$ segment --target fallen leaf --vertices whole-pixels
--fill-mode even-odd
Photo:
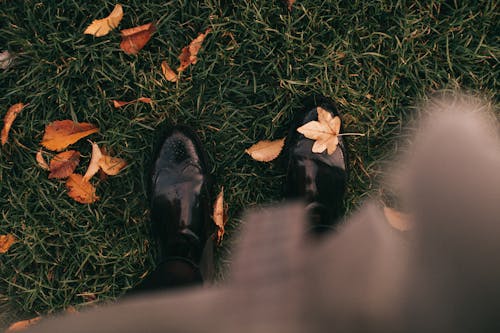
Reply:
[[[92,203],[98,200],[99,198],[95,193],[96,189],[91,183],[83,179],[83,176],[76,174],[71,174],[68,178],[66,184],[68,191],[68,195],[76,201],[83,204]]]
[[[38,322],[41,318],[40,316],[27,320],[19,321],[9,326],[5,333],[11,333],[18,332],[22,331]]]
[[[12,63],[13,57],[10,53],[9,51],[4,51],[0,53],[0,68],[4,70],[8,68],[9,68],[10,64]]]
[[[89,163],[89,166],[84,176],[83,175],[83,179],[87,181],[91,179],[99,170],[100,168],[99,163],[102,156],[101,150],[97,144],[98,143],[91,142],[92,146],[92,155],[91,159]]]
[[[4,126],[1,132],[1,142],[4,146],[7,141],[9,132],[13,122],[16,118],[17,116],[25,106],[23,103],[16,103],[9,108],[4,118]]]
[[[292,9],[292,7],[296,0],[286,0],[286,3],[289,11],[293,10]]]
[[[340,129],[341,122],[338,116],[333,117],[331,113],[320,107],[317,107],[318,121],[311,121],[298,128],[297,131],[302,134],[307,138],[315,141],[312,147],[312,152],[317,153],[321,153],[326,150],[329,155],[333,154],[337,147],[338,143],[338,136]]]
[[[263,162],[268,162],[278,157],[284,145],[285,138],[272,141],[266,140],[260,141],[249,148],[244,151],[251,156],[255,160]]]
[[[113,100],[113,104],[115,108],[119,108],[129,104],[140,102],[147,103],[152,103],[152,99],[151,98],[143,97],[138,98],[138,99],[130,101],[121,101]]]
[[[12,245],[16,242],[16,238],[12,235],[10,234],[6,234],[8,235],[0,235],[0,254],[6,253]]]
[[[134,55],[138,53],[146,44],[150,40],[152,33],[156,32],[156,28],[153,23],[149,23],[144,25],[128,29],[121,30],[122,40],[120,47],[125,53]]]
[[[161,64],[162,72],[166,79],[171,82],[176,82],[178,79],[177,75],[170,67],[166,61],[163,61]]]
[[[197,38],[196,38],[187,46],[183,48],[181,53],[179,57],[180,65],[177,70],[179,72],[184,71],[188,66],[192,64],[196,64],[197,60],[197,55],[200,49],[205,38],[212,29],[207,29],[204,33],[200,33]]]
[[[82,138],[99,131],[97,127],[89,123],[77,123],[70,120],[63,120],[61,121],[55,121],[46,126],[44,135],[41,143],[43,147],[53,151],[59,151],[64,149]]]
[[[74,150],[70,150],[57,154],[50,162],[50,173],[48,177],[50,179],[52,178],[61,179],[65,178],[72,174],[79,163],[80,157],[80,153]]]
[[[224,203],[223,192],[223,186],[221,191],[218,195],[214,204],[213,213],[213,220],[217,228],[217,232],[216,236],[217,244],[221,244],[225,231],[225,225],[227,222],[227,211],[228,209],[227,204]]]
[[[108,175],[113,175],[111,176],[118,174],[127,164],[127,162],[123,159],[103,154],[99,162],[99,165],[103,172],[107,174]]]
[[[41,168],[45,170],[49,170],[49,166],[45,160],[43,156],[42,150],[40,149],[36,154],[36,160],[38,164]]]
[[[96,36],[94,37],[99,37],[107,35],[110,31],[118,26],[123,17],[123,9],[121,5],[117,4],[109,15],[108,17],[102,19],[94,20],[87,28],[84,32],[84,34],[90,34]]]
[[[411,229],[413,225],[411,215],[400,212],[392,208],[386,207],[383,208],[383,209],[386,219],[391,226],[396,229],[400,231],[407,231]]]

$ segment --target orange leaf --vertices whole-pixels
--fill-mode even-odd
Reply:
[[[65,178],[72,174],[79,163],[80,157],[80,153],[74,150],[71,150],[60,153],[53,158],[50,163],[50,173],[48,177],[49,179],[54,178],[60,179]]]
[[[197,55],[200,49],[205,38],[212,29],[207,29],[204,33],[200,33],[197,38],[196,38],[187,46],[183,48],[181,53],[179,57],[180,65],[177,70],[179,72],[184,71],[188,66],[192,64],[196,64],[197,60]]]
[[[70,120],[64,120],[60,121],[55,121],[46,126],[44,135],[41,144],[47,149],[55,151],[60,151],[84,137],[99,131],[97,127],[89,123],[76,123]]]
[[[152,99],[151,98],[143,97],[138,98],[138,99],[130,101],[122,101],[112,100],[115,108],[119,108],[129,104],[140,102],[147,103],[152,103]]]
[[[400,212],[388,207],[384,207],[383,209],[386,219],[391,226],[396,229],[400,231],[407,231],[411,229],[413,225],[412,220],[412,216],[409,214],[407,214]]]
[[[302,134],[307,138],[315,141],[312,147],[312,153],[322,153],[326,150],[329,155],[334,153],[338,144],[338,137],[340,130],[341,122],[338,116],[333,117],[331,113],[320,107],[317,107],[318,121],[311,121],[298,128],[297,131]]]
[[[228,209],[227,204],[224,203],[223,194],[223,186],[221,191],[217,197],[214,204],[213,213],[213,220],[217,228],[217,234],[216,236],[217,244],[221,244],[225,231],[225,225],[228,219],[227,212]]]
[[[12,235],[10,234],[6,234],[8,235],[0,235],[0,254],[5,253],[7,252],[12,245],[16,242],[16,238]]]
[[[76,201],[83,204],[88,203],[92,203],[98,200],[99,198],[95,193],[96,189],[91,183],[83,179],[82,175],[76,174],[71,174],[68,178],[66,184],[68,191],[68,195]]]
[[[22,331],[29,327],[33,325],[41,319],[41,317],[37,317],[27,320],[19,321],[10,325],[8,329],[4,332],[7,333],[12,333]]]
[[[119,173],[127,164],[127,162],[123,159],[103,154],[99,162],[99,165],[103,172],[107,174],[108,175],[115,175]]]
[[[125,53],[134,55],[138,53],[146,44],[150,40],[152,33],[156,32],[156,28],[153,23],[149,23],[144,25],[128,29],[121,30],[122,40],[120,47]]]
[[[107,35],[110,31],[118,26],[120,22],[123,17],[123,9],[121,5],[117,4],[109,15],[108,17],[102,19],[94,20],[87,28],[84,32],[84,34],[90,34],[96,36],[94,37],[99,37]]]
[[[293,10],[292,9],[292,7],[296,0],[286,0],[286,3],[289,11]]]
[[[268,162],[278,157],[284,145],[285,138],[272,141],[266,140],[260,141],[244,151],[251,156],[255,160],[263,162]]]
[[[177,75],[170,67],[166,61],[163,61],[161,64],[162,72],[166,79],[171,82],[176,82],[178,79]]]
[[[4,118],[4,126],[1,132],[1,142],[3,146],[7,142],[8,136],[11,126],[13,122],[24,107],[25,105],[22,103],[19,103],[12,105],[8,110]]]
[[[41,148],[36,154],[36,160],[38,164],[41,168],[45,170],[49,170],[49,166],[45,160],[42,153],[42,152]]]

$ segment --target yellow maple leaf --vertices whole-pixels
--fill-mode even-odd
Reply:
[[[107,35],[110,31],[118,26],[123,17],[123,9],[121,5],[117,4],[109,15],[108,17],[102,19],[94,20],[87,28],[84,32],[84,34],[90,34],[96,36],[94,37],[99,37]]]
[[[312,152],[317,153],[322,153],[326,150],[329,155],[334,153],[338,145],[338,134],[339,136],[341,122],[338,116],[333,117],[331,113],[320,107],[317,107],[318,121],[311,121],[298,128],[297,131],[302,134],[307,138],[315,141],[312,147]]]

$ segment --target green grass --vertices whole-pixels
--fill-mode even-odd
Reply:
[[[224,185],[230,209],[230,223],[225,245],[231,243],[243,208],[280,200],[285,168],[279,163],[261,163],[251,160],[243,151],[260,139],[273,139],[285,136],[294,114],[300,112],[303,99],[313,94],[325,95],[335,100],[343,114],[346,130],[367,135],[350,139],[351,167],[347,204],[350,211],[376,192],[383,161],[397,149],[394,140],[407,120],[414,115],[416,102],[441,89],[462,89],[494,97],[499,88],[498,1],[416,1],[370,1],[298,0],[290,13],[280,1],[259,0],[151,1],[126,1],[120,29],[156,21],[158,30],[138,56],[128,56],[119,49],[119,29],[100,39],[85,35],[83,31],[92,20],[106,16],[116,3],[93,4],[77,1],[0,1],[0,51],[6,49],[17,55],[11,68],[0,72],[0,114],[16,102],[29,103],[16,120],[10,134],[10,142],[0,150],[0,234],[13,233],[19,240],[8,253],[0,255],[0,301],[19,311],[41,314],[92,301],[87,295],[92,294],[102,301],[118,297],[140,280],[140,276],[153,267],[153,256],[149,247],[147,185],[153,152],[164,128],[170,124],[188,124],[197,131],[205,145],[216,181],[215,192]],[[90,137],[130,162],[129,167],[119,175],[104,181],[94,180],[101,200],[91,205],[78,204],[66,195],[64,181],[48,180],[46,172],[37,167],[35,157],[46,124],[61,118],[94,123],[100,127],[100,134]],[[177,84],[168,82],[161,76],[160,63],[165,59],[175,68],[180,50],[207,27],[213,28],[199,55],[199,62],[187,70]],[[114,110],[111,99],[130,100],[141,96],[151,97],[155,102],[152,106],[141,103]],[[78,172],[85,172],[92,147],[83,140],[73,146],[83,154]],[[227,245],[219,253],[228,254]]]

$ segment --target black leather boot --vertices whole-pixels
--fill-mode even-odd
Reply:
[[[305,200],[312,231],[319,233],[332,229],[337,221],[343,216],[344,211],[343,200],[346,188],[347,176],[347,156],[344,138],[340,136],[338,146],[332,155],[328,155],[326,150],[322,153],[313,153],[312,148],[314,141],[297,132],[297,128],[313,120],[318,120],[317,107],[321,107],[335,116],[340,116],[333,104],[323,99],[317,102],[316,106],[305,112],[301,116],[292,127],[287,138],[288,158],[287,177],[285,185],[285,197],[289,199],[298,199]]]
[[[211,279],[213,274],[213,242],[212,235],[214,227],[210,219],[209,181],[208,168],[205,155],[200,142],[195,133],[187,127],[178,126],[169,130],[156,159],[152,173],[151,204],[151,216],[153,237],[158,244],[159,262],[157,268],[135,289],[139,291],[169,288],[198,284]]]

